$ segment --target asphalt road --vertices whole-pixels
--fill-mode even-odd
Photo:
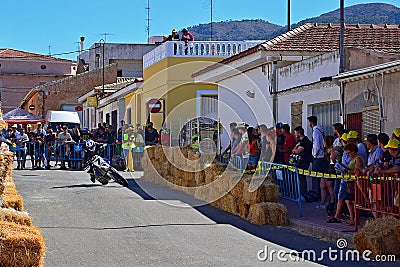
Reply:
[[[114,182],[106,186],[90,183],[87,173],[54,170],[48,171],[14,170],[13,176],[18,190],[25,200],[25,209],[30,213],[35,225],[40,227],[46,240],[47,250],[44,266],[272,266],[299,266],[299,262],[282,262],[275,257],[273,261],[260,261],[257,256],[258,252],[267,246],[269,251],[295,249],[299,251],[306,249],[315,249],[320,250],[333,245],[310,237],[300,235],[291,229],[275,227],[253,225],[238,217],[209,206],[197,206],[198,202],[184,193],[144,182],[139,178],[142,173],[134,173],[134,177],[124,174],[129,180],[129,188],[124,188]],[[324,260],[323,265],[347,265],[343,262],[332,262]],[[301,265],[317,265],[309,261]]]

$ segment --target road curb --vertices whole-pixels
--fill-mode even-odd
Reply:
[[[294,219],[290,220],[290,227],[295,230],[302,234],[307,235],[327,241],[332,243],[336,245],[338,239],[343,239],[347,240],[347,247],[351,248],[355,248],[352,238],[353,238],[353,232],[348,232],[336,231],[332,229],[319,225],[305,222]]]

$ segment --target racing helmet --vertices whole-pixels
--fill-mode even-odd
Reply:
[[[86,147],[88,150],[93,152],[95,150],[95,146],[96,146],[94,141],[89,139],[88,141],[87,139],[86,143],[85,141]]]

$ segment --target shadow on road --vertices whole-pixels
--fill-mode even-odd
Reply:
[[[135,179],[128,179],[129,184],[128,188],[137,194],[145,200],[170,200],[174,201],[178,200],[186,204],[216,223],[206,224],[207,225],[230,225],[254,236],[262,239],[297,251],[314,250],[318,253],[331,248],[336,249],[336,245],[322,240],[301,234],[290,227],[277,227],[262,225],[258,225],[252,224],[238,216],[232,214],[221,210],[212,206],[207,203],[197,200],[192,196],[180,191]],[[321,261],[317,261],[318,263],[330,266],[343,266],[343,262],[332,262],[327,257]],[[355,261],[350,263],[353,266],[364,266],[366,261]]]
[[[179,226],[179,227],[184,226],[203,226],[216,225],[216,223],[201,223],[195,224],[197,223],[183,224],[176,223],[172,224],[160,224],[140,225],[131,226],[111,227],[65,227],[59,226],[61,227],[54,226],[48,227],[44,226],[44,227],[41,226],[42,229],[68,229],[87,230],[119,230],[130,229],[143,228],[158,227]]]
[[[110,188],[110,187],[115,188],[123,188],[120,186],[105,185],[97,184],[78,184],[74,185],[58,186],[51,187],[51,189],[55,189],[72,188],[84,188],[101,187],[106,186]]]

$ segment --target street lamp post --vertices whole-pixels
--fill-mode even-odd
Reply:
[[[103,96],[105,93],[105,87],[104,89],[105,83],[105,71],[104,67],[105,63],[105,57],[104,59],[105,53],[105,41],[104,39],[100,39],[99,43],[102,45],[102,91],[101,95]]]

